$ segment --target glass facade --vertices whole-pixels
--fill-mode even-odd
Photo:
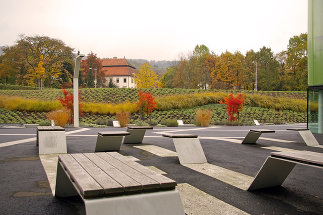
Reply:
[[[314,133],[318,133],[322,134],[323,132],[323,86],[312,86],[308,87],[308,96],[307,94],[308,102],[308,129],[309,129]]]
[[[308,128],[314,133],[323,134],[323,0],[309,0],[308,3],[308,122],[307,120]]]

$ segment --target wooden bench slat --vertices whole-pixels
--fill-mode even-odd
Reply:
[[[71,155],[67,154],[68,155],[59,155],[59,160],[71,177],[77,187],[80,194],[81,195],[85,198],[89,198],[94,197],[101,196],[104,194],[104,190],[81,166]]]
[[[275,133],[275,131],[274,130],[264,129],[251,129],[250,131],[254,132],[267,133]]]
[[[191,134],[176,134],[168,133],[164,133],[161,135],[165,137],[176,138],[197,138],[198,136],[199,135]]]
[[[122,186],[123,186],[124,191],[128,193],[142,191],[143,189],[142,185],[139,183],[135,181],[130,177],[113,166],[105,161],[105,160],[97,155],[102,154],[106,154],[104,153],[86,153],[84,155],[100,168],[108,175]]]
[[[115,152],[108,153],[115,158],[131,167],[136,170],[147,176],[156,181],[159,183],[160,183],[161,188],[166,189],[175,189],[176,185],[177,185],[176,181],[175,181],[164,176],[160,174],[159,174],[152,170],[138,163],[133,161],[129,161],[129,159],[122,155],[116,152]]]
[[[160,184],[156,181],[142,174],[136,170],[132,168],[120,161],[111,156],[110,154],[106,153],[97,153],[99,157],[103,158],[104,160],[132,178],[136,181],[142,185],[144,190],[152,190],[160,188]]]
[[[72,154],[72,157],[86,170],[95,181],[101,185],[104,190],[105,194],[109,194],[122,193],[124,192],[124,188],[101,169],[97,166],[83,154]]]
[[[112,131],[108,132],[98,132],[99,135],[104,136],[123,136],[128,135],[131,133],[124,131]]]
[[[306,131],[310,129],[305,128],[288,128],[285,130],[296,131]]]
[[[129,126],[126,128],[133,129],[153,129],[153,126]]]
[[[37,126],[37,130],[40,131],[65,131],[65,128],[58,126]]]
[[[314,152],[308,151],[287,151],[283,152],[273,152],[272,151],[271,156],[285,159],[288,159],[302,163],[311,164],[318,166],[323,167],[323,154],[321,153]]]

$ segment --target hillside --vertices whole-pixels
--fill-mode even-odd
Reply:
[[[171,66],[173,66],[177,64],[177,61],[157,61],[153,60],[149,61],[144,59],[127,59],[129,62],[130,63],[138,69],[139,69],[141,65],[148,62],[152,67],[155,73],[156,72],[159,76],[160,77],[165,73],[167,68]]]

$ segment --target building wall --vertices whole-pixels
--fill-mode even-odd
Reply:
[[[110,81],[111,78],[112,80],[112,82],[119,88],[135,88],[136,86],[134,80],[134,78],[130,76],[115,76],[111,77],[106,77],[107,83],[106,81],[107,85],[108,85]]]
[[[307,125],[310,130],[315,133],[323,134],[323,0],[308,0],[308,97],[308,118]]]
[[[319,85],[323,85],[323,0],[309,0],[308,5],[308,63],[308,85],[310,86]]]

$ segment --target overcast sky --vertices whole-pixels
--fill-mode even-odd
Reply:
[[[130,59],[139,58],[151,60],[174,60],[192,51],[197,44],[204,44],[212,51],[219,54],[227,50],[231,52],[239,51],[243,53],[251,49],[257,51],[263,46],[269,47],[276,53],[286,50],[290,37],[307,32],[308,0],[173,0],[0,0],[1,9],[0,24],[0,46],[7,45],[13,45],[18,38],[18,34],[24,34],[28,36],[43,35],[62,40],[67,45],[86,54],[92,51],[102,58],[123,57]]]

